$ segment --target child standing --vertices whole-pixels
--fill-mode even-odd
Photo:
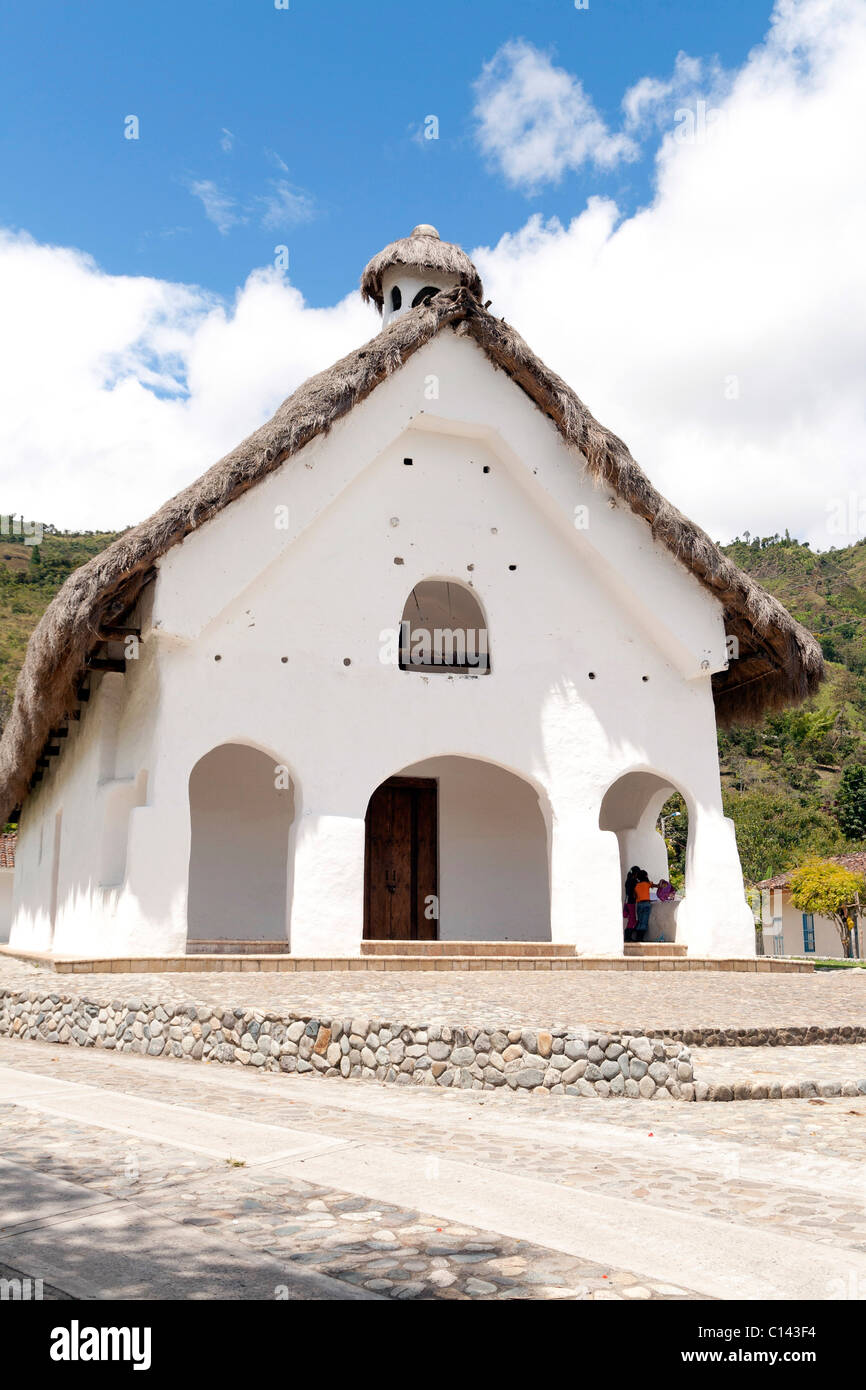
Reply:
[[[637,918],[636,931],[636,939],[640,941],[646,940],[648,931],[652,904],[650,898],[651,889],[656,888],[657,884],[651,881],[645,870],[639,870],[635,887],[636,913]]]

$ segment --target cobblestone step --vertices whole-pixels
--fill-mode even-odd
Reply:
[[[448,956],[471,957],[513,957],[568,958],[576,955],[574,945],[539,941],[498,940],[494,941],[433,940],[424,941],[389,940],[364,940],[361,944],[361,955],[367,957],[411,956],[440,958]],[[286,940],[201,939],[188,941],[187,955],[290,955],[290,946]],[[662,942],[629,942],[624,945],[624,956],[637,958],[654,957],[686,957],[686,944]]]
[[[573,958],[576,954],[574,945],[539,941],[518,941],[512,940],[478,941],[437,940],[421,941],[391,940],[364,940],[361,944],[361,955],[369,957],[385,956],[442,957],[448,956],[469,957],[508,957]]]
[[[220,939],[222,940],[188,940],[187,945],[187,955],[219,955],[223,954],[238,955],[270,955],[289,954],[290,948],[286,939],[271,941],[262,939],[257,940]]]
[[[227,971],[331,972],[506,971],[657,971],[779,973],[814,973],[812,963],[778,958],[716,958],[648,956],[612,957],[528,955],[364,955],[356,957],[304,957],[285,954],[202,954],[166,955],[158,957],[116,957],[110,958],[55,956],[0,946],[0,958],[4,955],[64,974],[112,973],[123,974]],[[503,943],[506,951],[515,943]]]
[[[683,943],[654,941],[656,942],[624,942],[624,955],[628,958],[686,958],[688,947]]]

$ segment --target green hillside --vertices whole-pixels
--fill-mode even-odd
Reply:
[[[837,820],[836,799],[843,768],[866,764],[866,540],[845,549],[817,552],[788,536],[753,538],[747,534],[723,549],[819,637],[828,665],[828,678],[818,695],[803,706],[772,715],[757,726],[739,726],[719,733],[719,750],[726,810],[735,819],[744,874],[752,882],[792,866],[808,852],[827,854],[864,846],[864,839],[846,839]],[[113,533],[69,533],[46,525],[40,545],[28,545],[5,516],[0,542],[0,727],[6,719],[28,637],[53,594],[71,572],[114,540]],[[676,798],[665,811],[674,879],[681,879],[687,828],[683,804]]]
[[[28,638],[51,598],[71,572],[103,549],[115,538],[114,533],[81,533],[59,532],[52,526],[44,526],[41,544],[29,544],[20,533],[20,521],[6,514],[0,525],[0,729],[8,715],[16,679],[23,660]]]
[[[827,679],[816,697],[801,706],[771,715],[757,726],[739,726],[719,733],[719,749],[726,808],[737,824],[738,840],[745,875],[753,881],[788,868],[810,851],[824,854],[864,847],[863,841],[846,839],[839,826],[834,807],[841,775],[846,766],[866,764],[866,540],[845,549],[816,552],[789,536],[751,537],[747,534],[723,549],[735,562],[784,603],[788,610],[819,638],[827,663]]]

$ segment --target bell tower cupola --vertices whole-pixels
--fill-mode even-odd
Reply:
[[[464,286],[479,300],[483,297],[483,287],[477,269],[459,246],[442,241],[436,228],[429,224],[419,224],[407,237],[390,244],[369,262],[364,271],[361,282],[361,291],[363,298],[376,304],[382,316],[384,328],[394,319],[419,306],[439,291]]]

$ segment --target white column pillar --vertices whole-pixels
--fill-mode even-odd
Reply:
[[[551,831],[551,937],[553,942],[574,944],[578,955],[623,955],[623,930],[619,848],[616,834],[599,830],[596,817],[558,813],[554,807]]]
[[[337,816],[306,811],[297,826],[294,842],[293,888],[290,915],[290,946],[293,956],[358,957],[363,933],[365,826],[364,817]]]
[[[688,944],[689,955],[714,957],[737,956],[753,956],[755,952],[754,918],[745,897],[741,866],[737,849],[733,822],[724,816],[721,809],[699,804],[690,810],[689,841],[686,870],[685,899],[679,906],[677,917],[677,940]]]

